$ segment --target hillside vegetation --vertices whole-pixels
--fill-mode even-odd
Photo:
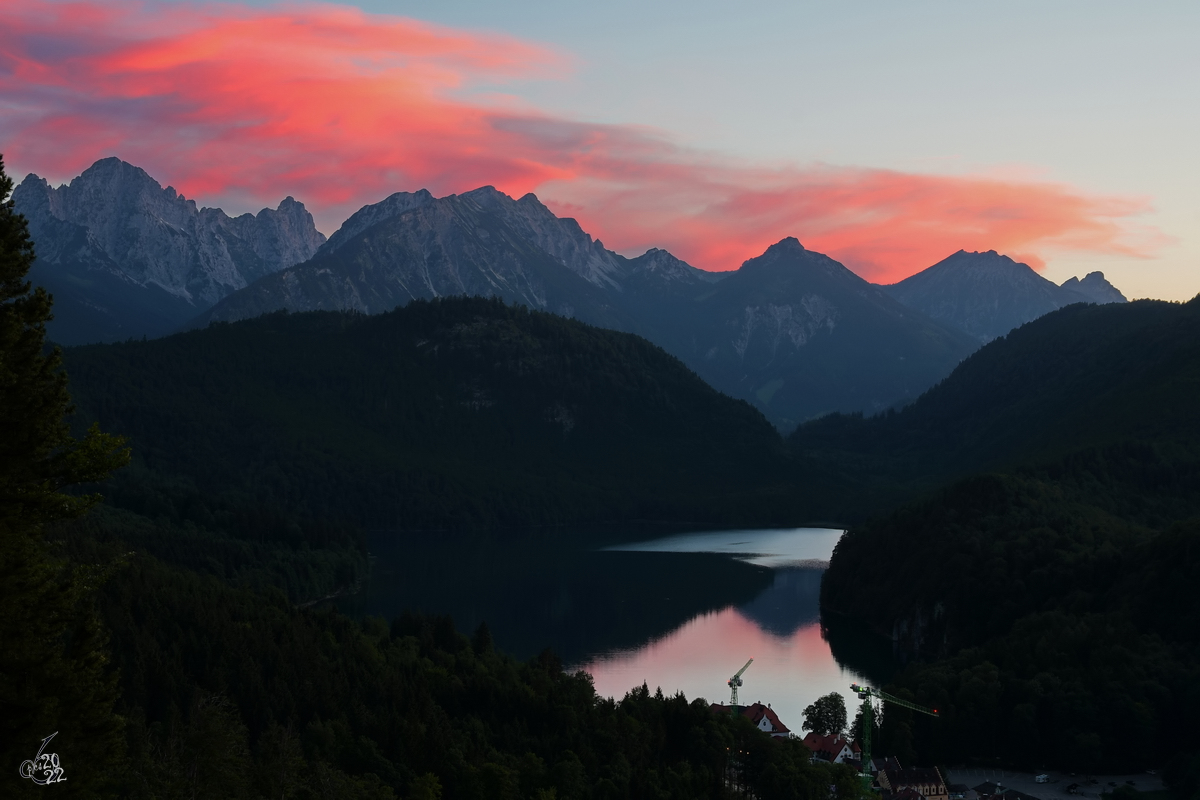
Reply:
[[[1049,761],[1084,770],[1160,767],[1200,748],[1191,720],[1200,712],[1200,600],[1193,589],[1200,578],[1200,437],[1195,398],[1200,395],[1200,299],[1184,304],[1138,302],[1128,306],[1068,307],[988,345],[910,409],[881,419],[837,419],[797,434],[806,447],[838,447],[842,459],[890,458],[885,471],[924,463],[926,480],[988,468],[993,471],[962,478],[919,501],[853,530],[839,543],[822,588],[822,607],[867,621],[916,661],[897,685],[943,711],[941,720],[916,720],[918,749],[925,760],[995,759],[1036,767]]]
[[[312,601],[353,587],[369,571],[360,531],[365,525],[444,529],[448,549],[469,528],[486,537],[530,535],[524,526],[649,517],[767,515],[791,509],[786,491],[760,488],[795,474],[777,434],[755,409],[713,391],[676,360],[639,338],[488,300],[419,301],[389,315],[279,314],[154,341],[73,349],[66,356],[81,425],[95,421],[128,437],[134,464],[106,483],[108,502],[87,518],[53,527],[50,540],[68,563],[106,564],[109,578],[94,600],[107,632],[125,754],[103,788],[122,797],[491,798],[727,797],[734,780],[766,798],[860,797],[860,785],[849,768],[813,765],[802,743],[774,743],[745,719],[712,715],[706,702],[634,688],[620,702],[599,698],[586,675],[567,673],[549,651],[523,664],[495,650],[485,625],[468,640],[448,618],[353,619],[312,608]]]
[[[524,663],[494,649],[488,629],[482,626],[469,638],[457,632],[450,618],[404,615],[389,623],[376,617],[356,622],[340,614],[296,608],[282,592],[237,586],[236,581],[141,553],[127,554],[123,538],[58,529],[53,538],[76,562],[118,564],[97,600],[119,682],[118,710],[124,730],[124,752],[102,788],[106,795],[129,798],[184,797],[362,800],[461,798],[487,800],[654,797],[687,799],[728,797],[727,782],[733,775],[764,798],[826,800],[831,784],[840,800],[859,800],[861,787],[850,769],[812,764],[801,742],[775,743],[746,719],[712,715],[706,702],[635,687],[619,702],[597,696],[587,674],[567,672],[549,650]]]
[[[1033,321],[992,342],[965,360],[953,373],[906,408],[875,416],[832,414],[802,426],[786,440],[794,454],[843,470],[897,502],[937,489],[948,480],[986,470],[1014,468],[1032,460],[1058,457],[1083,448],[1125,441],[1200,442],[1200,423],[1191,392],[1200,382],[1200,301],[1179,304],[1144,300],[1122,305],[1073,305]]]
[[[773,427],[749,405],[717,393],[674,358],[642,339],[492,300],[459,298],[414,302],[401,310],[370,317],[351,313],[280,313],[152,341],[71,349],[66,358],[79,425],[94,422],[129,439],[135,464],[115,478],[108,492],[113,503],[143,515],[208,524],[214,516],[251,517],[238,525],[265,525],[272,516],[394,529],[475,529],[636,519],[702,522],[788,522],[799,516],[797,500],[785,487],[798,473]]]

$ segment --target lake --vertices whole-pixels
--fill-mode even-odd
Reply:
[[[676,531],[664,536],[585,547],[572,546],[571,541],[596,541],[595,535],[544,531],[509,537],[509,541],[387,533],[374,533],[368,543],[374,561],[368,586],[358,598],[343,604],[346,610],[392,618],[407,610],[450,615],[465,634],[486,623],[498,647],[522,659],[551,647],[569,669],[583,669],[592,674],[598,693],[619,698],[630,688],[646,683],[650,689],[729,703],[728,679],[751,657],[740,693],[740,703],[769,702],[785,724],[800,734],[803,708],[820,696],[836,690],[844,694],[852,717],[850,682],[880,683],[894,670],[889,643],[841,620],[822,619],[818,603],[821,574],[842,531],[802,527],[788,530]],[[638,531],[607,532],[608,540],[632,538]]]

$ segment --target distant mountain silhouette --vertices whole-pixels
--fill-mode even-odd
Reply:
[[[1094,271],[1086,275],[1082,281],[1075,277],[1070,278],[1060,286],[1064,291],[1072,292],[1081,297],[1086,301],[1098,304],[1119,303],[1127,302],[1126,298],[1119,290],[1106,280],[1103,273],[1099,271]]]
[[[303,205],[288,196],[277,209],[231,218],[219,209],[202,208],[158,183],[143,170],[113,157],[96,162],[68,185],[55,188],[36,175],[29,175],[13,192],[14,207],[28,219],[38,258],[29,278],[36,284],[44,286],[55,296],[55,319],[48,327],[50,338],[65,345],[168,334],[225,295],[277,270],[309,258],[324,241]]]
[[[225,298],[195,320],[193,325],[244,319],[275,310],[357,310],[367,314],[386,311],[416,299],[458,295],[493,296],[611,328],[641,334],[677,356],[720,391],[751,401],[778,426],[787,429],[806,419],[836,410],[881,410],[910,400],[941,378],[977,346],[973,340],[905,307],[829,258],[807,251],[794,239],[786,239],[735,272],[714,274],[698,270],[663,250],[653,249],[634,259],[615,254],[583,231],[575,220],[558,218],[531,194],[515,200],[489,186],[439,199],[426,192],[396,195],[359,211],[306,263],[287,268]]]
[[[784,431],[829,412],[877,412],[909,403],[945,376],[979,345],[1066,304],[1125,301],[1098,271],[1058,287],[1029,268],[997,253],[959,253],[893,286],[875,287],[828,257],[807,250],[788,237],[731,273],[702,272],[660,248],[631,259],[609,250],[571,219],[557,217],[531,193],[515,200],[490,186],[438,199],[427,191],[399,193],[358,210],[325,242],[303,205],[287,197],[277,210],[231,218],[218,209],[201,209],[133,166],[114,158],[97,162],[69,185],[55,189],[33,174],[13,193],[18,209],[29,218],[40,257],[31,277],[55,293],[56,306],[51,338],[69,344],[163,335],[183,327],[251,318],[270,311],[353,310],[374,315],[419,299],[464,295],[490,296],[648,338],[677,356],[715,388],[753,404]]]
[[[414,300],[459,295],[491,296],[626,331],[633,326],[606,291],[629,271],[628,260],[606,250],[580,229],[574,220],[559,220],[531,194],[515,201],[492,188],[486,187],[465,194],[436,199],[427,192],[393,195],[381,203],[358,211],[308,262],[281,271],[222,301],[197,319],[196,325],[250,318],[269,311],[354,310],[371,314],[390,310]]]
[[[944,260],[898,283],[883,287],[892,297],[940,322],[954,326],[983,342],[1005,335],[1014,328],[1064,306],[1079,302],[1104,303],[1125,302],[1125,297],[1098,272],[1090,273],[1083,281],[1073,278],[1059,286],[1041,276],[1030,267],[994,251],[970,252],[961,250]]]
[[[669,331],[659,333],[661,345],[682,358],[711,384],[731,394],[751,400],[779,426],[787,429],[809,418],[837,410],[879,411],[910,401],[946,375],[976,347],[975,341],[906,307],[827,256],[804,249],[798,240],[789,236],[699,296],[690,298]]]

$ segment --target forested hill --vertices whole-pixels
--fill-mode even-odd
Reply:
[[[420,301],[379,316],[338,313],[276,314],[158,340],[72,349],[66,356],[79,425],[95,421],[128,437],[135,461],[106,486],[106,507],[50,532],[56,547],[79,564],[106,564],[111,577],[95,598],[105,627],[124,732],[108,781],[122,797],[489,798],[725,797],[731,750],[741,755],[732,768],[762,798],[860,797],[859,784],[849,767],[812,764],[801,742],[774,742],[745,719],[712,715],[706,701],[634,687],[619,703],[598,697],[585,674],[568,674],[549,650],[524,665],[495,650],[486,625],[467,640],[448,618],[349,619],[311,606],[360,585],[368,571],[355,526],[492,529],[476,538],[513,535],[527,524],[623,519],[765,518],[781,511],[758,486],[789,480],[791,467],[779,436],[756,409],[713,391],[676,360],[642,339],[489,299]],[[546,528],[539,535],[564,536],[579,530]],[[447,582],[464,580],[446,563]]]
[[[98,421],[105,430],[127,436],[135,458],[106,491],[112,503],[151,517],[192,518],[202,525],[217,509],[261,515],[275,510],[307,518],[386,528],[475,528],[632,519],[773,522],[790,513],[759,487],[787,480],[792,468],[777,433],[756,409],[712,390],[680,362],[637,336],[617,333],[494,300],[460,298],[419,302],[380,316],[324,312],[276,314],[151,341],[72,348],[65,357],[80,424]]]
[[[1060,456],[1084,445],[1100,445],[1125,440],[1200,441],[1200,417],[1195,412],[1196,391],[1200,386],[1200,297],[1184,304],[1145,300],[1121,305],[1073,305],[1037,319],[992,342],[968,358],[947,378],[902,411],[871,417],[835,414],[802,426],[787,440],[793,451],[842,463],[891,479],[925,478],[932,486],[944,478],[1020,463],[1032,458]]]
[[[944,713],[918,731],[922,759],[941,761],[999,758],[1028,767],[1044,765],[1048,747],[1062,765],[1086,771],[1172,767],[1175,785],[1200,787],[1200,743],[1193,722],[1200,710],[1200,594],[1200,424],[1195,409],[1200,390],[1200,299],[1183,304],[1140,302],[1126,306],[1070,307],[1023,327],[981,351],[911,409],[881,420],[838,420],[843,431],[856,436],[842,452],[865,459],[872,450],[902,452],[888,467],[940,458],[933,468],[953,473],[983,463],[997,471],[966,477],[919,502],[848,532],[834,553],[822,587],[822,608],[867,621],[917,660],[896,687]],[[1194,754],[1190,776],[1179,768]],[[819,432],[831,442],[834,424]]]

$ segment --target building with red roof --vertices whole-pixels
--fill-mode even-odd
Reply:
[[[804,737],[803,742],[812,753],[814,758],[833,763],[848,763],[861,761],[861,749],[857,743],[847,740],[844,734],[821,735],[815,732],[810,732]]]
[[[749,719],[761,730],[777,738],[789,738],[791,734],[790,730],[781,721],[775,712],[771,709],[770,704],[764,705],[758,702],[748,706],[737,706],[738,713]],[[731,713],[734,707],[720,704],[712,704],[709,709],[715,713]]]

